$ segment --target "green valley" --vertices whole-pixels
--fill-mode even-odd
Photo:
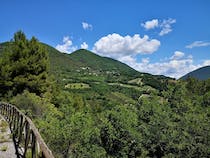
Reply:
[[[34,121],[46,143],[53,152],[54,156],[60,158],[78,157],[97,158],[113,158],[176,157],[208,157],[210,153],[210,79],[200,81],[196,79],[190,78],[186,80],[176,80],[168,77],[139,72],[133,69],[125,64],[113,59],[99,56],[90,51],[83,49],[78,50],[70,54],[62,53],[50,46],[40,42],[35,38],[27,39],[23,32],[16,32],[11,42],[0,43],[0,96],[1,100],[14,104],[30,117]]]

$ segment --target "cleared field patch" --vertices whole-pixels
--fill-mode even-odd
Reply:
[[[141,90],[143,88],[141,87],[135,86],[127,84],[117,83],[108,83],[108,85],[113,86],[114,85],[115,86],[119,86],[127,88],[132,88],[137,90]]]
[[[70,84],[66,84],[65,87],[67,89],[86,89],[90,88],[89,84],[83,83],[68,83]]]
[[[140,91],[138,92],[148,93],[152,93],[150,92],[155,93],[157,92],[157,90],[151,87],[152,86],[144,85],[143,86],[141,85],[142,86],[138,85],[140,86],[135,85],[137,86],[133,85],[118,83],[108,83],[108,85],[113,86],[120,86],[126,88],[130,88]]]
[[[142,85],[143,84],[142,79],[143,78],[138,78],[128,81],[129,84],[133,84]]]

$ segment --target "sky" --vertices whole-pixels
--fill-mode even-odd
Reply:
[[[122,62],[141,72],[147,72],[156,75],[163,75],[179,79],[178,78],[191,71],[203,66],[210,65],[210,0],[20,0],[16,1],[8,0],[1,0],[0,7],[0,43],[11,40],[15,32],[22,30],[28,38],[34,36],[40,41],[50,45],[64,53],[71,53],[76,50],[81,48],[90,50],[99,55],[113,58]]]

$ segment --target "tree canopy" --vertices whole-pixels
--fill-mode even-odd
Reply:
[[[9,44],[9,46],[3,50],[3,56],[0,60],[0,89],[1,95],[16,95],[23,92],[26,88],[30,92],[37,93],[35,94],[40,95],[45,92],[47,88],[47,84],[49,64],[48,53],[35,37],[32,37],[29,41],[23,32],[19,31],[15,33],[13,38]]]

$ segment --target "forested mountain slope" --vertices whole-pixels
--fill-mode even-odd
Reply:
[[[208,157],[210,153],[209,149],[210,143],[210,79],[201,81],[192,78],[177,81],[163,76],[155,76],[148,74],[138,72],[124,64],[112,59],[101,57],[87,50],[79,50],[70,54],[64,54],[49,46],[39,42],[34,38],[28,40],[22,32],[17,32],[11,42],[0,44],[0,99],[14,104],[33,119],[48,146],[50,147],[56,157],[61,158],[72,157],[111,158],[166,157]]]
[[[202,67],[191,72],[187,74],[180,78],[180,79],[185,80],[190,77],[191,77],[201,80],[205,80],[210,78],[210,66],[204,66],[206,67]]]

